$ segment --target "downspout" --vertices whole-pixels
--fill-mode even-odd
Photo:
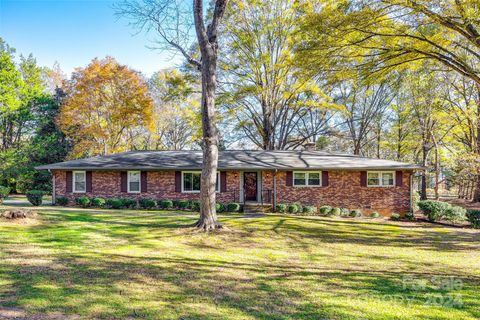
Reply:
[[[410,183],[410,212],[414,213],[413,202],[413,175],[414,177],[413,171],[410,175],[409,181]]]
[[[56,195],[55,190],[56,192],[55,183],[55,175],[49,168],[48,170],[52,175],[52,205],[55,205],[56,201]]]
[[[273,175],[273,206],[272,211],[275,212],[276,212],[277,195],[276,190],[276,177],[278,170],[279,169],[275,169]]]

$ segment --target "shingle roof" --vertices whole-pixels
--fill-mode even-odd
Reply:
[[[259,169],[295,169],[299,170],[304,169],[356,170],[361,169],[375,169],[379,170],[390,169],[400,169],[409,170],[422,169],[418,166],[395,161],[369,158],[345,154],[335,154],[318,151],[219,151],[218,169],[254,170]],[[122,153],[63,162],[40,166],[35,169],[70,170],[103,170],[107,169],[118,170],[185,170],[202,169],[202,151],[132,151]]]

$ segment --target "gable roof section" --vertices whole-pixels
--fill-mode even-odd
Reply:
[[[282,170],[368,170],[392,170],[397,169],[410,170],[421,169],[421,167],[401,162],[363,157],[344,154],[336,154],[319,151],[219,151],[218,169],[223,170],[235,169],[240,170],[277,169]],[[35,167],[39,170],[45,169],[56,170],[174,170],[196,170],[202,168],[202,151],[132,151],[116,154],[68,161]]]

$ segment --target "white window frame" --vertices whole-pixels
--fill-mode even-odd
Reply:
[[[184,174],[187,173],[196,173],[201,175],[201,171],[182,171],[181,174],[181,192],[184,193],[198,193],[201,191],[199,190],[184,190]],[[221,184],[220,177],[220,173],[221,172],[217,171],[217,177],[216,190],[215,190],[217,193],[220,192]]]
[[[73,171],[72,173],[73,177],[72,182],[72,189],[73,193],[86,193],[87,182],[86,179],[86,171]],[[84,179],[84,190],[76,190],[76,174],[78,173],[83,173]]]
[[[141,193],[141,171],[133,170],[135,171],[128,171],[127,174],[127,193]],[[139,189],[138,191],[134,190],[135,191],[130,190],[130,174],[132,173],[138,173],[139,175],[139,182],[138,180],[139,185]]]
[[[395,187],[396,181],[395,182],[396,177],[395,175],[395,171],[367,171],[367,187],[381,187],[388,188]],[[368,175],[371,173],[378,173],[379,175],[379,184],[374,185],[370,185],[368,181],[369,181]],[[392,185],[384,185],[383,182],[383,174],[386,174],[384,173],[391,174],[392,174],[393,179],[391,180],[393,181]]]
[[[322,172],[320,171],[293,171],[292,174],[292,185],[295,187],[321,187],[322,185]],[[304,173],[305,175],[305,185],[299,185],[295,184],[295,174],[298,173]],[[312,173],[317,173],[319,176],[319,184],[317,185],[309,185],[309,174]]]

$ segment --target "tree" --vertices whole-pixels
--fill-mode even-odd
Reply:
[[[127,132],[136,128],[151,128],[152,122],[153,103],[148,93],[148,87],[138,73],[123,65],[118,64],[113,58],[108,57],[102,60],[95,59],[84,69],[78,69],[73,75],[67,89],[67,97],[58,118],[61,129],[74,144],[70,157],[73,158],[118,152],[130,149],[131,143]]]
[[[287,0],[248,0],[232,3],[226,13],[222,44],[226,51],[220,60],[221,80],[221,102],[230,118],[235,119],[238,127],[255,146],[265,150],[294,148],[328,131],[327,121],[333,116],[327,109],[332,107],[339,109],[320,88],[314,79],[302,77],[293,61],[293,36],[297,26],[297,19],[294,2]]]
[[[215,116],[215,95],[217,83],[218,37],[218,30],[227,6],[228,0],[212,0],[212,7],[207,17],[204,16],[204,0],[193,0],[193,7],[186,6],[186,1],[154,0],[144,0],[143,2],[131,1],[123,2],[118,8],[118,14],[131,18],[135,27],[149,30],[154,29],[160,38],[158,43],[164,48],[175,50],[183,55],[187,61],[201,72],[202,78],[202,95],[201,99],[203,163],[201,178],[200,203],[201,201],[200,217],[195,226],[206,231],[222,227],[217,218],[215,189],[218,163],[218,146],[219,142]],[[188,48],[199,47],[200,60]],[[196,42],[191,42],[191,27],[194,27],[196,35]]]

